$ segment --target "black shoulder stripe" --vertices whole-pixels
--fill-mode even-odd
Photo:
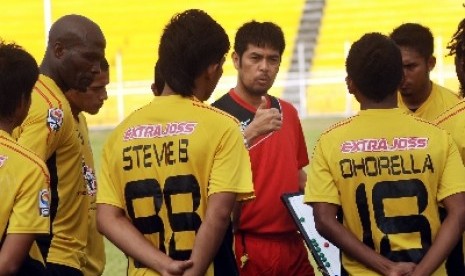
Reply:
[[[253,120],[255,113],[251,112],[239,104],[231,97],[229,93],[228,93],[224,95],[219,99],[211,105],[230,114],[235,117],[241,122],[247,122]]]
[[[271,107],[274,108],[278,109],[280,113],[282,113],[281,106],[278,99],[275,97],[270,95],[269,98],[271,102]]]

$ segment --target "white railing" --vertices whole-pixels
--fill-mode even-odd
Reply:
[[[299,98],[296,105],[301,118],[317,116],[349,116],[353,114],[357,111],[354,107],[355,99],[345,90],[344,79],[346,75],[344,68],[336,70],[305,72],[304,53],[303,45],[298,45],[299,63],[299,71],[290,73],[280,72],[270,93],[282,96],[281,93],[286,87],[295,87],[297,92],[295,96]],[[109,97],[116,97],[117,105],[111,107],[118,109],[111,111],[117,114],[117,122],[102,123],[113,125],[121,121],[127,115],[124,110],[134,108],[125,106],[125,96],[132,95],[145,95],[150,94],[150,87],[153,80],[129,81],[123,81],[122,56],[118,54],[115,66],[117,80],[107,85]],[[444,52],[442,47],[437,47],[435,55],[437,58],[436,68],[431,72],[431,79],[441,85],[448,83],[454,83],[454,87],[447,87],[453,90],[457,90],[457,84],[454,64],[444,64]],[[312,101],[312,96],[320,96],[321,89],[330,85],[338,85],[339,89],[332,94],[324,97],[331,97],[326,100],[331,101],[333,96],[344,100],[343,110],[328,110],[320,111],[312,110],[311,106],[307,106],[307,103]],[[213,101],[228,91],[236,85],[237,76],[222,76],[210,100]],[[344,43],[344,53],[347,53],[351,43]],[[442,38],[437,38],[435,42],[438,45],[442,45]]]

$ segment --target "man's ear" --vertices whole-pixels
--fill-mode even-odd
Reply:
[[[431,56],[428,60],[427,63],[429,71],[432,71],[434,68],[436,64],[436,60],[435,56]]]
[[[56,42],[53,48],[54,54],[55,57],[59,59],[64,55],[65,48],[63,44],[60,42]]]
[[[355,86],[352,80],[347,76],[345,79],[347,90],[348,90],[350,94],[354,94],[354,93],[356,90]]]
[[[214,63],[216,64],[212,64],[208,66],[207,71],[207,77],[210,79],[214,78],[217,74],[218,70],[220,70],[220,68],[218,68],[222,65],[218,63]]]
[[[235,51],[233,52],[232,52],[231,56],[235,69],[239,69],[240,67],[240,57]]]
[[[207,70],[207,74],[209,78],[211,78],[218,79],[223,73],[223,65],[225,61],[225,57],[223,57],[220,61],[219,63],[212,64],[208,66]]]

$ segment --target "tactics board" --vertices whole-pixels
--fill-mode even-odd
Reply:
[[[339,249],[320,235],[316,229],[313,214],[313,210],[311,206],[303,203],[303,193],[295,193],[283,194],[281,198],[287,207],[304,239],[318,266],[318,270],[324,275],[333,276],[341,276],[340,252]]]

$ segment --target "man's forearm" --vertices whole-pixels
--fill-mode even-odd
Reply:
[[[172,259],[165,254],[154,247],[131,223],[127,218],[121,215],[116,216],[112,216],[105,212],[102,208],[115,208],[113,207],[105,206],[105,204],[99,204],[97,210],[99,231],[109,239],[114,244],[126,254],[145,265],[151,269],[159,272],[163,270],[164,268]]]
[[[455,246],[460,238],[463,234],[465,222],[465,193],[457,193],[446,198],[443,202],[447,211],[447,215],[444,221],[441,225],[432,245],[426,254],[416,268],[413,275],[430,275],[436,270],[447,257]]]
[[[185,275],[204,275],[217,252],[218,249],[223,241],[225,232],[231,220],[231,213],[235,200],[236,195],[232,193],[218,193],[210,196],[207,205],[207,210],[206,215],[197,233],[191,257],[194,265],[191,269],[186,270]]]

